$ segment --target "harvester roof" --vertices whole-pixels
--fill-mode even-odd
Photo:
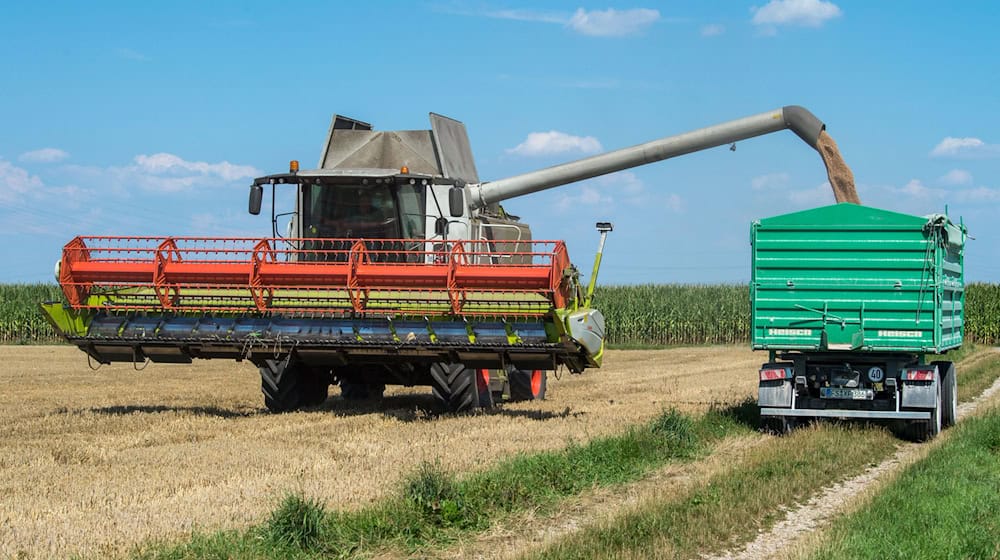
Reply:
[[[432,175],[417,173],[403,173],[398,169],[367,168],[351,169],[337,168],[339,169],[323,169],[307,170],[291,173],[274,174],[255,178],[253,184],[257,185],[274,184],[332,184],[361,183],[368,179],[387,179],[392,178],[415,179],[432,179]]]

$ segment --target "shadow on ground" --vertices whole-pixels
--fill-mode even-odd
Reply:
[[[262,411],[241,411],[212,407],[206,407],[196,406],[192,407],[157,405],[118,405],[114,406],[90,408],[86,410],[97,414],[112,415],[153,414],[167,412],[174,412],[185,413],[202,416],[210,416],[227,419],[234,418],[244,418],[258,415]]]

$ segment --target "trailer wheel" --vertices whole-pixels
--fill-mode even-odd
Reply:
[[[288,412],[297,409],[302,403],[303,398],[300,375],[301,369],[289,360],[278,360],[266,359],[258,365],[262,381],[262,389],[265,399],[265,405],[269,411],[276,413]]]
[[[547,387],[547,372],[544,370],[523,370],[508,368],[508,375],[511,401],[515,402],[519,401],[540,400],[544,400]]]
[[[480,401],[476,370],[459,363],[435,363],[430,368],[431,385],[434,396],[451,411],[457,412],[475,409],[480,406]]]
[[[795,419],[783,416],[776,417],[764,417],[763,427],[764,431],[776,435],[784,435],[788,434],[796,428],[799,423]]]
[[[942,384],[940,380],[937,385],[938,389],[936,396],[935,406],[931,411],[931,420],[920,420],[912,422],[910,426],[915,440],[918,441],[929,441],[939,434],[942,428],[942,410],[943,406],[942,399]]]
[[[932,363],[937,367],[940,374],[941,392],[941,405],[943,408],[941,414],[941,422],[943,428],[953,426],[957,421],[957,380],[955,367],[953,363],[944,361]]]

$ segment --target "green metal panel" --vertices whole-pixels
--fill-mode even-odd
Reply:
[[[759,220],[752,225],[752,345],[754,349],[938,352],[961,346],[963,333],[965,228],[940,215],[921,217],[845,203]]]

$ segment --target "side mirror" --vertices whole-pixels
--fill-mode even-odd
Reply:
[[[448,226],[448,221],[445,217],[440,217],[435,220],[435,235],[445,236],[447,234]]]
[[[454,186],[449,191],[449,209],[452,217],[462,217],[465,213],[465,208],[464,189],[458,186]]]
[[[257,215],[260,213],[263,194],[263,186],[256,184],[250,186],[249,205],[249,213],[253,215]]]

